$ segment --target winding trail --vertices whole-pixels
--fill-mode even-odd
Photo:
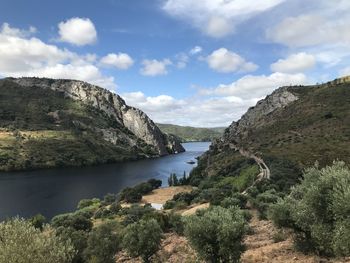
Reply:
[[[269,180],[271,176],[271,173],[269,168],[266,164],[263,159],[246,150],[243,149],[232,143],[228,143],[229,147],[237,151],[243,156],[250,159],[253,159],[257,164],[259,166],[260,172],[257,176],[257,178],[252,185],[242,192],[244,194],[246,194],[246,192],[249,188],[253,186],[260,181],[264,179],[268,179]]]

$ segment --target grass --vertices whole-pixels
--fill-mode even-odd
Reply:
[[[8,80],[0,80],[0,170],[14,170],[31,169],[64,166],[76,166],[89,165],[135,159],[148,155],[154,155],[155,151],[151,146],[142,141],[111,117],[93,107],[66,97],[62,94],[51,90],[34,87],[28,87],[24,88]],[[114,133],[119,138],[117,146],[103,139],[102,130],[107,130]],[[129,140],[134,141],[135,146],[131,148]]]

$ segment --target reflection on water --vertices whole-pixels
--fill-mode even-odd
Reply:
[[[25,217],[40,213],[49,218],[57,214],[74,210],[78,201],[84,198],[102,197],[107,193],[116,193],[127,186],[131,186],[154,177],[163,181],[163,186],[167,184],[167,179],[170,173],[175,173],[181,176],[184,171],[188,174],[194,166],[185,162],[187,162],[194,159],[208,149],[210,143],[204,142],[197,142],[195,143],[183,143],[187,152],[155,159],[97,166],[92,167],[74,168],[63,168],[11,173],[0,173],[0,220],[12,216],[19,215]]]

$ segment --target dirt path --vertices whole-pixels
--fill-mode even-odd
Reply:
[[[270,221],[265,220],[263,221],[258,219],[256,211],[253,211],[253,217],[250,223],[250,225],[253,231],[253,234],[246,237],[244,242],[247,249],[242,256],[241,261],[243,263],[290,263],[294,262],[307,263],[349,263],[350,259],[336,260],[330,260],[312,255],[305,255],[299,252],[295,251],[291,237],[286,234],[287,238],[286,240],[278,242],[274,242],[274,234],[278,231]]]

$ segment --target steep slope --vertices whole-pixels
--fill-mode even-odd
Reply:
[[[269,165],[279,162],[287,163],[300,169],[312,165],[317,161],[322,166],[329,164],[336,159],[340,159],[350,163],[350,76],[319,85],[282,87],[278,89],[264,99],[258,102],[255,107],[250,108],[237,122],[233,122],[226,130],[223,137],[212,144],[211,149],[202,157],[198,168],[203,175],[227,174],[235,167],[235,163],[242,158],[237,149],[247,152],[263,159]],[[273,177],[275,171],[271,171]]]
[[[1,129],[0,140],[0,170],[6,170],[77,165],[93,164],[164,155],[184,151],[183,147],[174,137],[164,134],[160,130],[147,115],[138,109],[128,106],[121,97],[109,91],[84,82],[72,80],[61,80],[34,78],[7,78],[0,81],[0,125]]]
[[[172,134],[178,137],[182,142],[201,141],[211,141],[215,139],[220,138],[223,134],[225,128],[217,127],[219,128],[201,128],[185,126],[182,126],[170,124],[163,124],[157,123],[157,126],[165,133]]]

